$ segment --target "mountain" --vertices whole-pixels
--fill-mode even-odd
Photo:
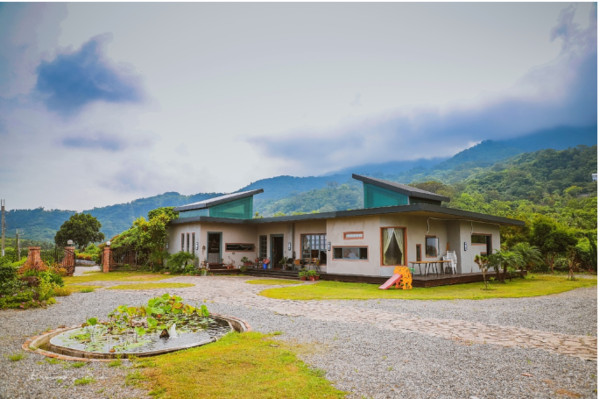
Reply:
[[[220,193],[202,193],[188,196],[173,192],[168,192],[163,194],[146,198],[138,199],[128,203],[114,205],[82,211],[96,217],[102,224],[101,230],[107,239],[129,228],[134,220],[142,216],[146,217],[150,210],[165,206],[177,206],[200,201],[220,195]],[[61,225],[73,215],[76,211],[60,210],[45,210],[41,208],[30,210],[11,210],[6,212],[6,236],[13,237],[17,227],[24,238],[39,241],[54,241],[54,237]]]
[[[455,179],[451,171],[447,171],[448,181],[425,181],[414,186],[451,198],[450,207],[487,213],[493,213],[498,211],[488,205],[494,201],[529,201],[529,205],[521,203],[512,204],[505,210],[509,213],[501,216],[509,216],[514,210],[511,206],[544,206],[557,209],[560,199],[567,201],[577,197],[586,198],[596,197],[597,184],[592,179],[592,174],[597,172],[597,147],[579,146],[560,151],[549,149],[521,154],[485,167],[472,168],[469,176],[457,183],[450,182]],[[325,188],[317,189],[278,200],[271,203],[263,210],[265,216],[280,213],[304,212],[304,213],[354,209],[361,207],[363,199],[361,183],[355,182],[341,185],[331,184]],[[454,171],[462,176],[462,169]],[[597,220],[589,217],[592,224]],[[585,225],[578,220],[577,224]],[[575,204],[571,204],[575,208],[579,207]]]
[[[279,212],[289,213],[316,210],[347,209],[360,203],[362,197],[357,194],[357,184],[351,178],[351,173],[358,173],[405,183],[435,180],[449,184],[463,181],[499,162],[521,154],[544,149],[560,150],[581,145],[595,146],[597,142],[597,126],[589,127],[559,127],[536,132],[522,137],[497,141],[486,140],[447,159],[438,159],[390,162],[379,164],[366,164],[340,170],[328,175],[303,177],[281,176],[260,180],[243,187],[239,191],[262,188],[265,192],[255,197],[255,210],[266,216]],[[102,225],[102,232],[109,238],[127,229],[136,218],[147,215],[148,211],[163,206],[176,206],[199,201],[216,196],[221,193],[200,193],[193,195],[184,195],[174,192],[168,192],[163,194],[135,200],[129,203],[113,205],[84,211],[98,218]],[[7,212],[6,228],[7,236],[13,236],[16,228],[22,230],[25,238],[43,241],[52,241],[57,230],[75,211],[47,210],[39,208],[32,210],[13,210]]]
[[[537,131],[531,134],[515,138],[495,141],[493,140],[487,140],[483,141],[477,145],[463,151],[449,159],[436,165],[435,169],[446,169],[450,168],[454,169],[461,164],[464,169],[473,166],[488,166],[498,161],[512,157],[516,155],[528,152],[533,152],[544,149],[562,150],[580,145],[592,146],[597,145],[597,126],[591,126],[587,127],[559,127]]]

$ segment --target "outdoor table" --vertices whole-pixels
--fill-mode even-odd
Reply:
[[[415,261],[410,261],[411,264],[416,265],[419,267],[419,274],[422,275],[421,265],[425,265],[425,276],[427,276],[430,267],[433,267],[435,271],[436,275],[439,275],[438,271],[437,264],[441,264],[441,274],[444,274],[444,263],[449,263],[452,261],[446,260],[439,260],[435,259],[437,260]]]

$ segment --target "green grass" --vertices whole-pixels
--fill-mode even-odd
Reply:
[[[414,288],[410,290],[397,290],[393,288],[386,290],[379,290],[377,284],[330,282],[332,281],[322,281],[315,284],[311,284],[289,287],[272,288],[262,291],[261,295],[276,299],[312,300],[351,299],[401,299],[424,300],[438,300],[469,299],[474,300],[496,298],[513,298],[539,296],[555,294],[583,287],[595,286],[597,282],[596,278],[569,281],[563,276],[536,275],[524,279],[518,278],[504,284],[500,283],[494,283],[490,285],[491,289],[485,291],[483,282],[426,288]]]
[[[119,281],[140,282],[144,282],[162,280],[174,277],[173,276],[144,272],[111,272],[107,273],[99,272],[89,272],[91,273],[86,273],[82,276],[63,277],[66,286],[97,281]]]
[[[82,385],[88,385],[88,384],[96,382],[96,381],[93,377],[89,376],[87,376],[75,380],[74,383],[75,386]]]
[[[103,288],[103,286],[95,285],[86,285],[72,284],[74,285],[69,285],[68,288],[73,292],[86,293],[90,292],[94,292],[95,289]]]
[[[136,284],[125,284],[108,287],[108,289],[119,290],[147,290],[154,289],[177,288],[182,288],[193,287],[195,284],[185,283],[140,283]]]
[[[257,279],[253,280],[249,280],[245,282],[249,284],[266,285],[284,285],[301,284],[302,282],[297,280],[275,279]]]
[[[146,383],[152,396],[175,399],[206,398],[343,398],[345,393],[334,388],[323,376],[323,372],[311,369],[296,357],[289,346],[268,336],[255,332],[240,333],[230,333],[215,343],[181,352],[154,357],[155,366],[144,370],[144,374],[148,379]]]
[[[24,354],[20,352],[18,353],[13,354],[5,356],[12,362],[16,362],[21,360],[24,358]]]
[[[111,361],[106,365],[109,367],[120,367],[122,364],[122,360],[120,359],[116,359],[112,361]]]
[[[64,368],[81,368],[83,367],[88,363],[84,362],[75,362],[71,363],[66,363],[64,366]]]
[[[131,372],[126,376],[126,383],[124,383],[128,386],[139,386],[143,383],[141,382],[147,381],[147,377],[144,375],[138,370],[135,370]]]

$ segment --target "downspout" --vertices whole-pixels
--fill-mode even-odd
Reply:
[[[291,251],[292,251],[291,256],[294,260],[295,258],[295,223],[292,223],[292,229],[291,246],[292,246]]]

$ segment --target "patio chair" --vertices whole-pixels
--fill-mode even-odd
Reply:
[[[447,251],[446,255],[442,256],[444,260],[450,261],[448,268],[449,268],[452,274],[457,274],[457,257],[455,251]]]

